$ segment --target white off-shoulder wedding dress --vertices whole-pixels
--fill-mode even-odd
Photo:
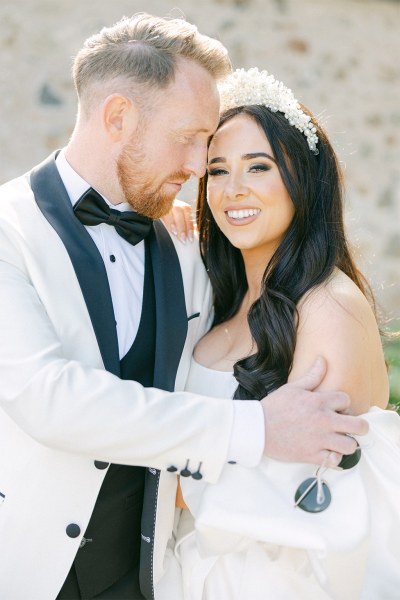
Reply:
[[[395,412],[372,408],[365,416],[369,423],[369,434],[358,439],[361,449],[361,461],[352,469],[340,471],[329,469],[322,474],[331,492],[331,504],[324,512],[308,513],[295,506],[294,494],[300,483],[316,473],[312,465],[299,463],[287,463],[265,458],[257,468],[250,469],[228,463],[218,483],[213,485],[181,477],[182,494],[190,510],[181,512],[169,553],[170,566],[165,589],[162,584],[155,600],[362,600],[398,600],[400,596],[400,418]],[[237,384],[232,374],[206,368],[193,360],[186,390],[218,397],[232,397]]]

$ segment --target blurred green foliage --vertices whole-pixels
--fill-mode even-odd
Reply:
[[[400,413],[400,337],[397,337],[384,341],[385,355],[389,368],[390,392],[390,403],[395,406],[396,410]]]

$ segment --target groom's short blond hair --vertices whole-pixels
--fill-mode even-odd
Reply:
[[[94,103],[112,93],[122,93],[140,102],[140,97],[144,92],[165,87],[173,81],[177,60],[181,57],[193,60],[209,72],[214,79],[221,79],[231,71],[231,64],[226,48],[217,40],[199,33],[197,27],[180,18],[160,18],[144,13],[139,13],[129,18],[124,18],[111,27],[104,28],[98,33],[88,38],[74,60],[72,72],[74,82],[81,106],[85,113],[89,113]]]

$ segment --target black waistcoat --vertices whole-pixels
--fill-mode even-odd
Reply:
[[[117,581],[129,570],[139,563],[139,556],[141,536],[140,525],[142,512],[145,468],[112,464],[109,468],[100,491],[88,526],[74,562],[74,566],[82,597],[93,597]],[[145,271],[142,310],[138,332],[131,348],[121,361],[121,378],[137,381],[147,387],[152,387],[154,376],[155,342],[156,334],[155,296],[151,257],[147,242],[145,242]],[[96,461],[97,468],[106,468],[107,464]]]

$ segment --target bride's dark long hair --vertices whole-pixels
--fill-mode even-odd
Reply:
[[[373,304],[373,299],[370,288],[355,264],[346,238],[343,219],[342,179],[336,155],[324,131],[317,125],[319,155],[314,155],[309,149],[305,136],[289,123],[282,113],[273,112],[262,106],[246,106],[229,110],[222,116],[219,127],[239,114],[246,114],[260,126],[269,141],[283,181],[295,208],[294,217],[282,241],[265,268],[260,297],[251,307],[248,313],[248,324],[257,349],[255,353],[236,362],[233,372],[239,384],[234,397],[245,399],[260,399],[286,382],[291,369],[296,341],[297,303],[312,288],[327,281],[337,266],[349,276]],[[216,225],[206,199],[207,175],[200,180],[198,199],[198,223],[202,255],[213,287],[215,316],[214,326],[231,318],[239,311],[248,286],[241,252],[231,244]],[[302,107],[305,113],[310,114],[306,108]]]

